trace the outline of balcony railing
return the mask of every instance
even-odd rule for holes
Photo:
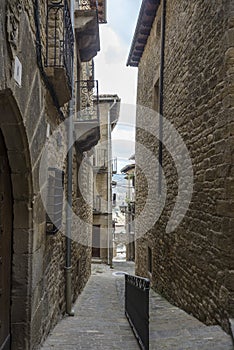
[[[93,165],[95,168],[106,169],[108,166],[108,162],[107,149],[96,149],[96,150],[93,161]]]
[[[65,68],[66,73],[70,91],[72,90],[72,80],[73,58],[74,38],[73,33],[70,13],[68,4],[67,0],[47,0],[46,32],[46,46],[45,63],[45,67],[61,68]],[[60,86],[61,88],[61,81]]]
[[[117,158],[113,158],[115,159],[112,159],[112,174],[116,174],[117,172]]]
[[[97,12],[98,18],[98,22],[101,23],[106,23],[106,0],[75,0],[75,9],[80,10],[96,10]]]
[[[100,213],[102,210],[102,199],[101,195],[96,195],[95,197],[94,195],[93,211],[97,213]]]
[[[77,0],[75,1],[76,7],[79,10],[84,10],[97,9],[97,2],[99,1],[95,0]]]
[[[99,102],[98,85],[98,81],[96,80],[82,80],[77,82],[77,121],[80,122],[95,121],[99,122]]]
[[[82,152],[89,150],[97,144],[100,138],[99,106],[98,81],[94,80],[81,80],[76,83],[77,90],[76,88],[77,97],[76,114],[74,121],[74,126],[76,138],[76,144]]]

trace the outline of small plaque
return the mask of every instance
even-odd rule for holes
[[[14,79],[17,83],[20,87],[21,86],[22,76],[22,65],[20,61],[16,55],[15,59],[14,72]]]

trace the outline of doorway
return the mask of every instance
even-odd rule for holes
[[[96,258],[100,258],[100,225],[95,225],[93,226],[92,241],[92,257]]]
[[[9,350],[10,346],[11,322],[10,318],[11,310],[11,268],[12,246],[12,226],[13,216],[12,193],[11,179],[10,170],[5,143],[1,130],[0,131],[0,350]]]

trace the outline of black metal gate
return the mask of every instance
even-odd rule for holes
[[[11,252],[12,230],[12,221],[13,217],[12,212],[12,202],[11,179],[9,166],[8,162],[7,153],[2,134],[0,129],[0,350],[10,350],[10,313],[11,305],[10,307],[11,287]]]
[[[150,282],[148,279],[136,276],[125,274],[125,313],[128,320],[140,345],[141,349],[145,350],[149,350],[149,296]]]

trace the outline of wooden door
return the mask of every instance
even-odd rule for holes
[[[100,257],[100,225],[95,225],[93,226],[92,243],[92,257]]]
[[[10,172],[6,148],[4,142],[3,136],[0,129],[0,350],[10,350],[10,319],[11,297],[11,267],[12,223],[13,216],[12,213],[12,196]]]

